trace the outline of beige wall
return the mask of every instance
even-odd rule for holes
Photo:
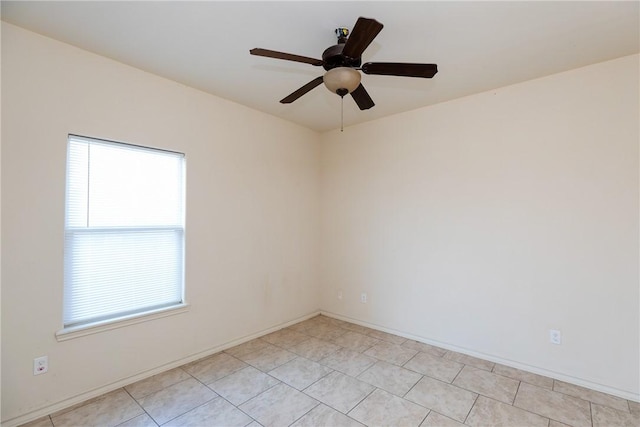
[[[318,134],[287,122],[2,23],[2,420],[7,420],[182,359],[317,311],[319,283]],[[186,284],[189,312],[59,343],[53,334],[62,327],[63,244],[66,143],[68,132],[185,152],[187,159]],[[32,358],[49,355],[49,373],[33,377]]]
[[[321,136],[298,126],[2,23],[2,420],[8,425],[124,382],[324,308],[328,312],[462,350],[638,398],[639,327],[638,254],[638,56],[616,60],[380,120]],[[187,297],[191,309],[186,313],[58,343],[53,335],[62,325],[63,235],[66,137],[69,132],[182,151],[187,154]],[[49,354],[50,372],[33,377],[32,358]],[[563,329],[563,346],[548,345],[548,328]],[[369,304],[358,303],[361,291],[369,292]]]
[[[633,398],[639,399],[640,321],[638,241],[639,149],[638,54],[367,123],[322,136],[322,194],[323,310],[425,339],[438,344]],[[564,341],[559,347],[549,343],[548,330],[561,329]],[[360,292],[368,292],[369,303],[359,303]]]

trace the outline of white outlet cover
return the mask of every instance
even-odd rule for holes
[[[48,372],[48,356],[43,356],[34,359],[34,365],[33,370],[34,368],[33,374],[36,375],[44,374],[44,373]]]
[[[549,331],[549,339],[550,343],[557,345],[560,345],[562,341],[561,331],[552,329],[550,330]]]

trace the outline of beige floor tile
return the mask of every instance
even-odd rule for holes
[[[310,338],[310,339],[299,344],[288,350],[291,352],[311,360],[318,361],[342,348],[335,344],[316,338]]]
[[[402,366],[413,371],[450,383],[451,383],[464,366],[463,364],[428,353],[419,352],[410,360],[406,364]]]
[[[270,375],[299,390],[303,390],[321,378],[334,371],[331,368],[301,357],[298,357],[280,366],[269,372]]]
[[[280,347],[287,348],[287,349],[309,339],[309,335],[303,334],[302,333],[287,329],[282,329],[275,332],[269,334],[265,336],[261,337],[261,339],[269,343]]]
[[[123,423],[118,425],[117,427],[157,427],[159,424],[155,423],[151,417],[145,413]]]
[[[20,425],[19,427],[53,427],[53,424],[49,416],[45,416],[37,419],[28,423]]]
[[[319,321],[325,323],[331,323],[334,319],[331,317],[327,316],[323,314],[320,314],[314,318],[318,320]]]
[[[330,331],[335,331],[336,329],[340,329],[328,324],[324,322],[309,322],[304,330],[299,332],[303,333],[307,335],[314,336],[318,334]]]
[[[465,424],[475,427],[490,426],[499,427],[526,426],[537,427],[548,427],[549,419],[513,406],[483,396],[479,396],[470,413],[465,422]]]
[[[310,319],[305,321],[297,323],[293,325],[288,326],[287,329],[302,333],[304,333],[306,329],[310,327],[313,323],[312,322],[311,324]]]
[[[399,336],[381,331],[375,330],[371,330],[367,335],[380,340],[393,344],[400,345],[404,343],[407,339]]]
[[[244,362],[226,353],[217,353],[217,354],[183,366],[182,368],[188,373],[202,382],[207,384],[232,373],[247,366]]]
[[[263,427],[260,423],[241,410],[238,405],[256,415],[266,425],[325,426],[363,426],[354,417],[370,425],[418,425],[422,413],[422,426],[487,426],[511,425],[518,426],[536,425],[552,427],[595,427],[640,426],[640,404],[599,392],[423,343],[320,315],[178,368],[168,371],[56,412],[21,427],[85,426],[156,427],[162,423],[173,425],[241,425],[247,427]]]
[[[178,417],[163,425],[163,427],[184,427],[188,426],[197,427],[206,426],[243,427],[252,422],[250,417],[222,398],[218,397]]]
[[[408,361],[415,355],[416,355],[418,351],[387,342],[382,341],[365,351],[363,354],[374,357],[381,360],[400,366],[404,365]]]
[[[452,360],[481,369],[488,371],[492,371],[495,364],[491,362],[481,359],[460,353],[452,351],[448,351],[443,357]]]
[[[271,376],[266,374],[251,366],[248,366],[208,385],[211,389],[235,405],[239,405],[245,402],[281,382]]]
[[[108,398],[112,395],[119,394],[124,389],[120,388],[115,390],[93,398],[87,400],[62,409],[49,414],[50,419],[56,418],[63,414],[74,410],[87,405],[97,402],[106,398]]]
[[[391,394],[379,389],[377,389],[348,413],[350,416],[368,426],[419,426],[430,410],[423,407]]]
[[[140,406],[124,389],[119,389],[105,395],[101,398],[95,399],[90,403],[59,415],[52,417],[52,421],[55,426],[71,426],[73,427],[80,426],[117,425],[144,413],[143,409]]]
[[[305,333],[306,328],[298,328],[294,327],[298,324],[294,325],[292,325],[282,329],[280,330],[283,331],[299,333],[303,334],[307,336],[307,340],[309,338],[308,334]],[[260,337],[263,338],[264,338],[264,336]]]
[[[549,427],[572,427],[568,425],[554,420],[550,420],[549,425]]]
[[[640,418],[634,414],[624,411],[620,411],[607,406],[600,405],[595,403],[591,403],[593,427],[635,427],[640,426]]]
[[[608,406],[615,409],[626,412],[629,412],[629,406],[626,399],[624,399],[600,392],[592,390],[579,386],[556,380],[553,389],[554,391],[569,395],[593,402],[601,405]]]
[[[272,347],[272,345],[263,340],[258,338],[228,349],[223,351],[237,358],[242,358],[250,353],[270,347]]]
[[[352,418],[323,404],[320,404],[306,414],[292,425],[291,427],[319,427],[323,426],[332,427],[362,427],[364,426]]]
[[[513,405],[554,420],[577,427],[591,427],[591,418],[589,402],[575,397],[552,391],[525,383],[521,383]]]
[[[519,386],[519,381],[505,377],[470,366],[465,366],[453,382],[454,385],[485,396],[510,404],[512,404]]]
[[[322,324],[311,327],[304,332],[312,337],[326,341],[332,341],[338,338],[349,331],[346,329],[327,324]]]
[[[374,331],[373,329],[359,325],[352,323],[347,323],[347,324],[343,326],[343,328],[348,330],[366,335],[370,332]]]
[[[553,387],[553,379],[551,378],[528,372],[518,369],[499,364],[496,364],[493,369],[494,373],[534,385],[551,390]]]
[[[425,420],[421,425],[421,427],[463,427],[463,424],[450,418],[440,414],[434,411],[430,411],[429,415],[427,416]]]
[[[406,340],[402,345],[402,346],[420,351],[426,353],[431,354],[442,357],[447,353],[447,350],[434,346],[428,344],[413,340]]]
[[[358,376],[359,379],[401,397],[405,395],[422,377],[422,375],[412,371],[383,361],[380,361],[371,367]]]
[[[238,408],[252,417],[265,427],[274,426],[288,426],[319,404],[316,400],[292,388],[285,384],[280,384],[249,400]]]
[[[241,359],[245,362],[264,372],[267,372],[297,357],[295,354],[278,347],[271,347],[262,349],[242,357]]]
[[[350,323],[339,319],[338,319],[326,316],[322,316],[327,318],[330,325],[339,327],[341,328]]]
[[[305,390],[306,394],[345,414],[347,413],[375,389],[373,386],[364,382],[338,372],[333,372],[312,385]]]
[[[126,391],[135,399],[138,399],[167,387],[171,385],[185,380],[191,378],[191,376],[183,370],[179,368],[177,368],[153,376],[129,385],[125,387]]]
[[[336,344],[349,349],[359,352],[363,352],[367,350],[373,346],[379,343],[380,341],[371,337],[355,332],[349,331],[337,338],[331,341]]]
[[[170,386],[164,389],[146,396],[138,400],[139,403],[150,416],[159,424],[163,424],[217,397],[217,394],[193,378]]]
[[[319,361],[319,363],[346,374],[355,377],[377,362],[377,359],[362,354],[348,349],[341,349]]]
[[[460,422],[464,422],[478,395],[450,384],[434,379],[427,377],[423,377],[405,396],[406,399],[421,405]]]

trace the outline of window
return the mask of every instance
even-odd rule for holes
[[[65,236],[64,327],[69,328],[128,317],[181,304],[183,300],[184,266],[184,194],[185,160],[183,154],[70,135],[68,141]]]

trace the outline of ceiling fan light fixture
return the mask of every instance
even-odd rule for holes
[[[343,96],[354,91],[360,84],[361,78],[361,74],[355,69],[347,67],[336,67],[326,72],[323,77],[323,81],[325,85],[332,93],[336,93],[342,97]]]

